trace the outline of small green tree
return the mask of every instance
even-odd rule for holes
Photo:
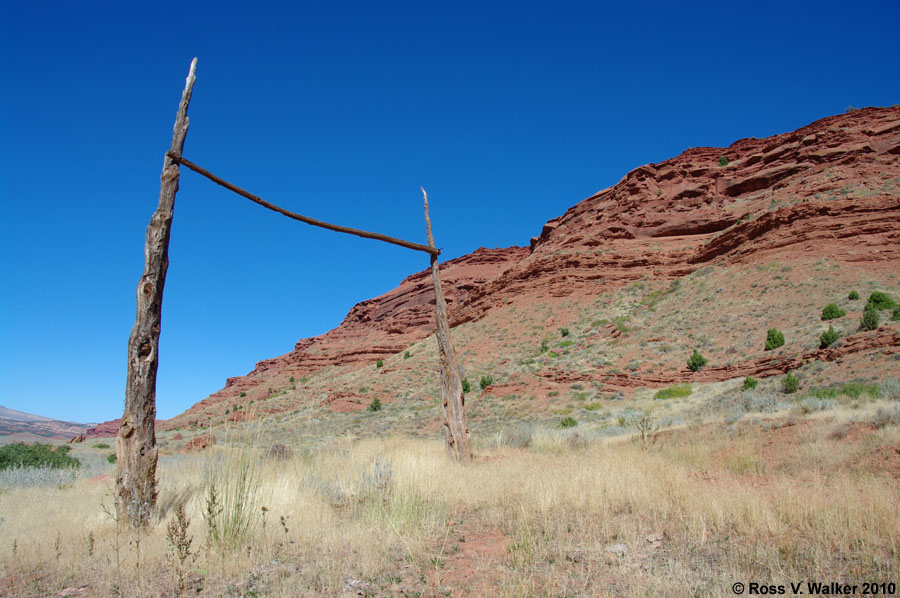
[[[493,378],[491,374],[481,376],[480,383],[480,388],[483,390],[489,386],[493,384]]]
[[[860,329],[865,330],[876,330],[879,326],[880,321],[878,312],[872,304],[868,304],[864,310],[863,315],[860,321]]]
[[[382,359],[378,359],[376,363],[376,368],[380,368],[384,366],[383,361]]]
[[[799,380],[792,372],[788,372],[786,376],[783,379],[783,391],[787,394],[791,394],[795,392],[799,389]]]
[[[463,378],[463,380],[461,381],[463,393],[467,393],[471,391],[471,387],[470,383],[467,378]]]
[[[848,296],[848,299],[853,300],[857,300],[860,298],[859,293],[855,290],[851,290]]]
[[[405,360],[410,358],[411,356],[410,352],[408,350],[404,352],[404,354],[403,359]]]
[[[729,160],[724,156],[720,156],[718,160],[718,164],[723,167],[728,165],[729,164]]]
[[[838,307],[836,303],[828,303],[823,310],[821,320],[826,321],[839,318],[845,316],[846,312]]]
[[[840,334],[833,330],[833,326],[830,325],[828,330],[824,332],[820,335],[820,349],[824,349],[830,346],[840,338]]]
[[[564,327],[559,329],[561,336],[564,337],[568,336],[570,333],[569,329]]]
[[[892,321],[896,321],[900,320],[900,307],[898,307],[893,310],[891,319]]]
[[[687,362],[688,367],[693,371],[698,371],[707,364],[707,359],[705,358],[695,349]]]
[[[878,291],[874,291],[870,296],[867,302],[867,308],[870,304],[877,310],[893,309],[897,307],[897,304],[891,296],[885,293]]]
[[[784,345],[785,343],[785,337],[781,332],[774,328],[770,328],[767,332],[767,338],[765,344],[765,350],[769,351]]]
[[[371,412],[376,412],[382,410],[382,404],[379,398],[375,397],[371,402],[367,409]]]
[[[741,389],[743,391],[751,390],[756,388],[758,384],[758,380],[755,379],[749,376],[746,376],[743,382]]]

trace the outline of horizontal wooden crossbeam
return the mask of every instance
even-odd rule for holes
[[[334,231],[382,241],[410,249],[427,253],[436,256],[440,254],[442,250],[426,245],[412,242],[382,234],[333,224],[298,214],[275,205],[215,175],[185,158],[170,151],[166,154],[171,160],[192,170],[221,186],[266,208],[298,221],[314,226]]]

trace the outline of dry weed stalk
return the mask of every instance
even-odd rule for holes
[[[191,551],[192,537],[188,533],[190,522],[185,514],[183,503],[179,503],[175,508],[174,515],[168,524],[166,536],[169,543],[169,551],[168,558],[175,571],[176,583],[176,595],[180,596],[184,594],[188,570],[188,565],[193,563],[198,556]]]
[[[635,421],[634,425],[639,434],[639,439],[640,445],[643,450],[647,450],[657,443],[659,436],[659,424],[654,423],[647,415]]]

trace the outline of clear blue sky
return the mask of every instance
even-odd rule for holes
[[[56,418],[84,422],[118,418],[123,407],[127,336],[134,321],[136,284],[142,270],[144,231],[158,198],[160,170],[190,59],[200,57],[185,156],[271,201],[317,218],[424,242],[420,184],[429,190],[436,241],[448,260],[484,246],[526,245],[543,223],[640,164],[664,160],[692,146],[726,145],[739,138],[784,132],[853,106],[900,103],[900,4],[893,2],[668,3],[394,2],[207,3],[39,2],[6,3],[0,31],[0,227],[0,405]],[[164,307],[158,391],[158,414],[169,418],[253,367],[256,361],[288,352],[298,339],[334,328],[354,303],[389,291],[405,276],[428,266],[425,254],[308,227],[264,210],[185,171],[176,206]]]

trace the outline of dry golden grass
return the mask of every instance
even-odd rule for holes
[[[808,580],[891,581],[900,577],[900,482],[887,471],[857,466],[860,459],[899,444],[897,427],[874,430],[859,428],[840,441],[828,438],[829,421],[806,417],[790,428],[731,430],[719,424],[667,432],[649,449],[626,439],[578,446],[567,430],[538,434],[529,448],[503,447],[484,451],[473,464],[450,463],[439,441],[405,438],[339,441],[278,460],[261,448],[216,447],[205,455],[171,459],[160,466],[162,516],[142,536],[116,525],[101,506],[109,503],[110,482],[82,481],[66,488],[14,489],[0,494],[0,594],[7,596],[59,596],[65,588],[84,596],[174,596],[178,579],[165,533],[177,502],[184,502],[192,541],[186,595],[229,596],[329,596],[362,594],[374,596],[715,596],[727,594],[733,582],[783,583]],[[204,516],[210,482],[215,482],[221,504],[231,495],[243,498],[247,530],[230,545],[209,540]],[[772,460],[773,443],[794,454]]]

